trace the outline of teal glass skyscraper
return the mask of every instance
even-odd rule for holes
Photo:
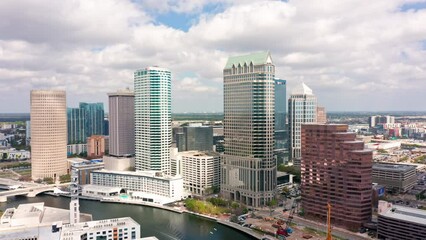
[[[274,89],[275,95],[275,146],[274,153],[277,159],[277,164],[285,164],[288,160],[288,151],[289,146],[288,129],[286,125],[287,112],[286,108],[287,104],[286,95],[286,80],[276,78],[274,81],[275,83],[275,87]]]
[[[79,108],[67,108],[67,122],[68,140],[68,144],[86,143],[88,137],[95,135],[104,135],[104,110],[103,103],[86,103],[82,102],[79,104]]]
[[[103,103],[88,103],[82,102],[79,104],[80,110],[81,108],[84,113],[85,117],[85,132],[86,138],[91,136],[94,135],[103,135],[104,133],[104,108]]]
[[[85,115],[83,110],[79,108],[67,108],[67,128],[68,144],[73,144],[84,143],[86,142],[85,123]]]
[[[172,129],[171,128],[171,73],[168,69],[156,67],[150,67],[135,71],[134,76],[135,104],[135,167],[136,171],[151,170],[161,171],[169,175],[170,171],[170,153]]]

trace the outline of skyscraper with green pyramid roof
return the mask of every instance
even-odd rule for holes
[[[240,202],[249,206],[257,207],[265,205],[274,198],[274,193],[276,186],[276,163],[274,156],[274,83],[275,67],[269,52],[261,52],[243,56],[230,57],[223,71],[224,83],[224,125],[225,151],[221,161],[221,187],[222,195],[232,200]]]

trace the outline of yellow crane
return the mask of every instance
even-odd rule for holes
[[[326,240],[332,240],[331,225],[331,205],[329,202],[327,205],[328,209],[327,216],[327,236]]]

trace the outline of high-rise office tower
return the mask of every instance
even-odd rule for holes
[[[395,117],[391,116],[372,116],[370,117],[369,118],[369,126],[372,128],[378,126],[376,125],[381,125],[386,124],[395,123]]]
[[[323,107],[317,106],[317,123],[323,124],[327,123],[327,115],[325,107]]]
[[[225,151],[221,161],[221,190],[223,195],[228,198],[253,207],[264,206],[273,199],[276,186],[276,162],[273,155],[274,147],[274,79],[275,69],[269,52],[263,52],[242,56],[230,57],[223,71],[224,79],[224,125]]]
[[[135,107],[134,102],[134,92],[127,89],[108,94],[109,98],[109,131],[110,135],[109,140],[109,154],[113,156],[127,156],[135,154],[135,124],[134,111]]]
[[[330,203],[332,207],[331,221],[335,224],[344,226],[353,230],[357,230],[371,218],[372,188],[372,150],[364,150],[364,143],[361,141],[356,141],[356,134],[347,132],[349,126],[341,124],[303,124],[301,137],[302,143],[301,176],[302,202],[302,206],[307,217],[327,219],[327,204]]]
[[[86,138],[91,136],[94,135],[104,135],[104,108],[103,103],[90,103],[80,102],[79,107],[84,111],[85,117],[85,132]]]
[[[304,123],[315,123],[317,120],[317,100],[312,91],[308,86],[303,83],[293,90],[288,102],[289,105],[288,108],[290,144],[290,157],[295,165],[299,165],[300,161],[301,153],[301,125]]]
[[[79,104],[79,108],[67,108],[67,118],[68,144],[86,143],[87,138],[93,135],[104,135],[104,112],[103,103],[88,103],[82,102]]]
[[[66,106],[66,95],[65,91],[55,90],[31,90],[31,146],[32,168],[32,179],[41,179],[48,177],[56,178],[67,173],[67,129]]]
[[[150,67],[135,71],[134,76],[135,104],[135,170],[155,170],[162,171],[168,174],[170,173],[170,158],[171,136],[171,73],[168,69],[156,67]]]
[[[287,162],[288,158],[288,130],[286,120],[287,116],[286,115],[287,110],[286,108],[287,104],[286,95],[286,80],[275,79],[275,89],[274,87],[275,96],[275,148],[274,152],[277,159],[277,164],[283,164]]]
[[[179,152],[196,150],[201,151],[213,151],[213,128],[209,126],[203,126],[200,124],[191,124],[193,125],[183,127],[183,133],[177,134],[176,144]]]
[[[84,109],[76,108],[67,108],[67,124],[68,140],[68,144],[72,144],[85,143],[87,138],[85,130],[86,125],[85,124],[85,114],[83,110]]]

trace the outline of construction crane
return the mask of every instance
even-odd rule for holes
[[[327,203],[328,210],[327,213],[327,236],[326,240],[332,240],[331,225],[331,204],[329,203]]]
[[[280,219],[277,223],[278,227],[277,228],[276,235],[278,239],[283,240],[291,233],[292,233],[292,229],[290,227],[294,217],[294,213],[297,211],[298,205],[298,199],[294,199],[292,203],[292,206],[290,210],[289,215],[286,221],[284,222]],[[284,229],[281,225],[284,223],[285,223],[285,227]]]
[[[289,216],[286,222],[286,225],[287,229],[288,229],[293,220],[294,216],[294,214],[297,210],[298,206],[298,199],[294,199],[292,205],[291,210],[290,208]]]

